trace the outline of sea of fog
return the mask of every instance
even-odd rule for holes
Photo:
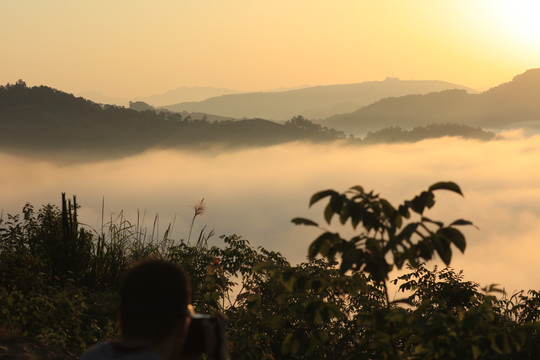
[[[59,204],[61,192],[76,196],[81,206],[80,221],[96,229],[100,229],[103,200],[105,205],[105,222],[121,213],[132,222],[136,222],[137,214],[151,230],[156,214],[159,218],[159,230],[162,234],[169,223],[174,223],[172,239],[187,238],[194,204],[203,198],[207,208],[204,216],[196,219],[192,237],[196,236],[203,226],[220,234],[239,234],[253,245],[279,251],[293,262],[304,261],[309,243],[319,234],[318,229],[294,226],[290,220],[298,216],[321,220],[323,203],[308,209],[309,198],[316,191],[331,188],[342,191],[354,185],[361,185],[368,190],[372,189],[394,202],[410,199],[436,181],[455,181],[462,187],[465,197],[443,191],[438,193],[436,206],[425,215],[433,218],[449,221],[459,218],[471,219],[478,228],[464,228],[468,243],[465,255],[456,254],[452,260],[452,267],[464,270],[466,278],[484,285],[499,283],[511,292],[517,289],[540,289],[540,136],[524,137],[516,132],[505,134],[506,139],[486,142],[448,138],[423,141],[419,143],[352,147],[347,146],[294,144],[218,153],[170,151],[152,151],[122,159],[66,165],[39,159],[0,154],[0,208],[5,218],[7,213],[17,214],[27,201],[37,207],[47,203]],[[209,245],[220,245],[219,237],[214,235]]]

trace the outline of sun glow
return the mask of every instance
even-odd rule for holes
[[[490,19],[495,27],[499,30],[500,34],[506,36],[510,40],[519,44],[536,49],[540,48],[540,2],[537,0],[516,0],[512,1],[500,0],[495,1],[488,1],[484,8],[487,12],[486,17]]]
[[[207,86],[247,91],[259,91],[303,85],[327,85],[379,80],[389,77],[422,80],[443,80],[481,90],[486,90],[540,64],[540,0],[465,0],[443,1],[410,0],[370,1],[346,0],[337,4],[325,0],[219,1],[162,1],[158,7],[152,0],[82,1],[56,0],[57,6],[38,1],[3,1],[0,13],[0,85],[22,79],[32,86],[47,85],[67,92],[82,93],[91,90],[115,97],[132,98],[158,94],[184,86]]]

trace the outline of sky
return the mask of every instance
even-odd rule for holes
[[[246,91],[257,91],[306,85],[326,85],[382,80],[389,76],[417,80],[443,80],[481,90],[509,81],[516,75],[540,65],[540,22],[536,21],[540,8],[539,1],[459,0],[450,1],[404,0],[369,1],[365,0],[226,0],[161,0],[103,0],[83,1],[61,0],[0,0],[0,84],[13,83],[22,78],[29,85],[47,85],[68,92],[98,91],[109,96],[133,97],[157,94],[184,86],[210,86]]]

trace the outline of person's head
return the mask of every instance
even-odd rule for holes
[[[184,335],[188,313],[188,306],[190,302],[190,287],[188,278],[182,268],[173,263],[158,259],[148,259],[133,264],[126,272],[121,283],[120,292],[120,310],[119,317],[121,330],[124,340],[136,341],[146,344],[157,344],[179,331]]]

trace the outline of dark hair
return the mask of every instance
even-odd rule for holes
[[[188,277],[180,266],[164,260],[151,258],[135,263],[128,269],[123,278],[120,289],[120,316],[121,326],[124,338],[128,338],[156,342],[164,339],[170,335],[181,319],[187,316],[187,308],[190,301],[190,289]]]

